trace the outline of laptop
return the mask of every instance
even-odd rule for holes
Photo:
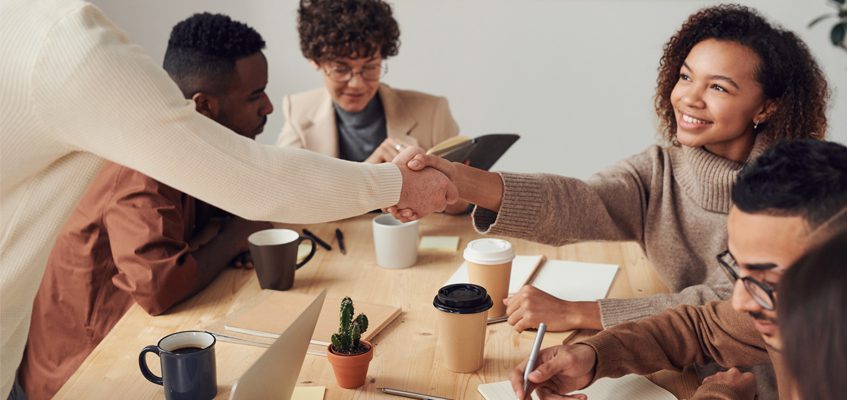
[[[282,399],[290,399],[292,395],[326,295],[326,290],[323,290],[297,318],[243,375],[233,384],[230,394],[229,400]]]

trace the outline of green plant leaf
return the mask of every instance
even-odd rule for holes
[[[811,21],[808,25],[808,29],[812,27],[816,24],[822,21],[831,17],[835,17],[837,15],[829,13],[817,17]]]
[[[359,314],[356,318],[355,322],[356,322],[360,329],[360,332],[363,333],[367,331],[369,322],[367,316],[363,314]]]
[[[830,38],[833,45],[837,46],[843,43],[845,38],[845,33],[847,33],[847,22],[842,22],[835,25],[832,29],[830,33]]]
[[[845,0],[832,0],[833,2],[843,5],[845,4]]]
[[[342,350],[341,346],[342,347],[341,343],[337,334],[333,334],[331,337],[331,342],[333,347],[336,351],[341,352]]]

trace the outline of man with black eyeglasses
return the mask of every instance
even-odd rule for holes
[[[740,174],[732,191],[733,206],[728,217],[728,250],[716,256],[719,264],[735,282],[732,300],[697,306],[682,306],[642,320],[615,326],[577,344],[551,347],[542,351],[536,368],[530,376],[530,390],[537,388],[542,398],[571,398],[563,395],[579,389],[602,377],[619,377],[631,373],[646,374],[665,369],[679,370],[691,364],[701,365],[713,361],[730,370],[705,379],[693,398],[752,399],[756,395],[755,382],[751,374],[741,374],[733,367],[745,367],[772,362],[778,383],[779,399],[790,399],[793,389],[780,354],[781,345],[775,308],[779,295],[776,288],[783,274],[814,242],[847,225],[847,147],[836,143],[806,140],[775,145]],[[515,368],[510,377],[515,393],[523,399],[523,362]]]

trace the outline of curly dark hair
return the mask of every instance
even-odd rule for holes
[[[752,50],[759,58],[756,80],[760,83],[766,98],[774,101],[775,109],[772,115],[758,126],[757,133],[771,134],[776,140],[790,140],[800,138],[824,139],[827,127],[826,108],[829,92],[825,76],[803,41],[791,32],[770,24],[755,11],[741,5],[720,5],[700,10],[691,16],[664,46],[664,52],[660,62],[654,105],[662,128],[662,138],[673,142],[677,127],[670,95],[678,80],[683,62],[693,47],[704,39],[714,39],[738,43]]]
[[[197,13],[175,25],[172,29],[163,63],[163,67],[177,84],[187,98],[198,92],[220,93],[226,91],[237,60],[260,52],[265,46],[265,42],[260,34],[246,24],[233,20],[228,16],[220,14]]]
[[[380,0],[301,0],[298,12],[298,27],[301,51],[306,58],[317,63],[340,58],[367,58],[379,52],[382,58],[386,59],[397,54],[400,46],[399,27],[392,14],[392,9],[390,5]]]

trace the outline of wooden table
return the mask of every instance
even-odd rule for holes
[[[461,374],[448,371],[436,351],[437,338],[436,315],[432,305],[433,296],[462,262],[461,252],[421,252],[416,266],[399,270],[382,269],[376,265],[372,241],[371,214],[336,222],[307,226],[327,242],[332,237],[333,252],[319,249],[312,261],[297,272],[293,291],[314,294],[326,287],[329,295],[350,296],[357,300],[401,306],[402,314],[375,338],[376,352],[368,373],[368,384],[356,390],[341,389],[335,383],[331,368],[325,357],[306,355],[297,384],[327,386],[326,399],[369,398],[397,398],[379,393],[375,388],[386,386],[457,399],[478,399],[477,385],[507,379],[509,371],[529,353],[535,332],[517,333],[506,323],[490,325],[487,334],[484,367],[475,373]],[[201,328],[238,307],[260,290],[253,271],[230,269],[225,271],[205,290],[179,305],[166,315],[151,317],[135,304],[56,395],[59,399],[158,399],[164,396],[162,388],[143,379],[136,360],[142,348],[173,332]],[[638,297],[667,291],[637,245],[633,243],[583,243],[559,247],[553,247],[510,238],[518,255],[544,254],[547,258],[618,264],[621,268],[610,291],[610,297]],[[227,398],[231,385],[265,349],[218,341],[216,346],[218,398]],[[461,237],[460,250],[468,241],[482,236],[473,231],[468,216],[435,215],[421,221],[421,235],[449,235]],[[680,397],[689,395],[697,384],[677,373],[660,373],[652,379]],[[333,233],[337,226],[344,232],[348,253],[344,257],[337,249]],[[544,347],[561,343],[568,333],[552,333],[545,336]],[[149,366],[158,374],[158,359],[148,355]]]

